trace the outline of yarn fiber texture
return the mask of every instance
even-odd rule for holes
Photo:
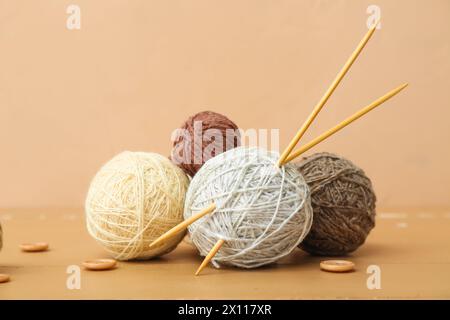
[[[300,247],[311,254],[333,256],[345,255],[354,251],[364,243],[369,233],[375,227],[375,211],[376,196],[369,178],[365,175],[364,171],[345,158],[329,153],[318,153],[303,159],[297,164],[298,169],[305,179],[311,191],[311,199],[314,215],[314,219],[311,230]]]
[[[174,249],[183,238],[184,233],[179,234],[157,247],[149,249],[150,243],[183,220],[183,210],[185,195],[189,182],[188,178],[182,170],[171,163],[167,158],[155,153],[133,152],[124,152],[117,155],[103,166],[96,175],[91,183],[85,205],[87,227],[89,234],[107,250],[117,260],[147,259],[167,253]]]
[[[309,231],[312,221],[312,211],[308,186],[294,165],[288,164],[280,168],[276,166],[279,154],[258,148],[239,147],[228,151],[208,160],[192,179],[186,198],[184,217],[188,218],[214,202],[217,208],[214,212],[203,217],[189,226],[190,237],[202,256],[205,256],[219,239],[226,240],[212,261],[214,266],[228,265],[246,268],[253,268],[272,263],[285,256],[295,249]]]
[[[180,134],[175,138],[171,154],[171,159],[190,176],[194,176],[196,173],[206,161],[220,153],[241,145],[240,133],[236,124],[224,115],[210,111],[202,111],[188,118],[182,125],[179,130]]]

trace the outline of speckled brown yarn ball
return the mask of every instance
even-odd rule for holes
[[[170,158],[177,165],[185,171],[189,176],[194,176],[204,163],[211,158],[230,149],[240,146],[241,142],[240,135],[237,125],[227,117],[218,113],[210,111],[202,111],[188,118],[179,129],[175,137]]]
[[[354,251],[365,242],[366,238],[375,225],[375,207],[376,197],[370,180],[363,171],[348,160],[330,153],[318,153],[300,160],[296,165],[310,188],[313,211],[313,223],[310,232],[299,247],[312,254],[330,256],[338,256],[347,254]]]

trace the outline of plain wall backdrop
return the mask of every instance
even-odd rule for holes
[[[302,141],[307,141],[400,84],[408,81],[411,85],[395,98],[309,152],[328,151],[344,155],[363,168],[373,181],[381,206],[450,206],[450,58],[450,0],[377,1],[334,0],[276,1],[254,0],[128,1],[108,0],[38,1],[0,0],[0,207],[82,207],[90,180],[102,164],[123,150],[151,151],[169,155],[171,146],[170,135],[190,114],[207,109],[226,114],[242,128],[280,128],[280,147],[287,144],[366,32],[367,7],[373,3],[381,8],[382,26],[376,33]],[[70,3],[81,7],[81,30],[68,30],[66,8]]]

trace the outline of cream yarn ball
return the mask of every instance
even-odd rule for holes
[[[221,239],[226,240],[212,261],[214,266],[229,265],[245,268],[253,268],[272,263],[285,256],[295,249],[307,234],[312,224],[312,212],[309,188],[295,166],[288,164],[279,168],[275,166],[280,154],[257,148],[239,147],[228,151],[208,160],[192,179],[186,198],[184,215],[186,219],[214,202],[217,208],[214,212],[203,217],[189,226],[190,238],[202,255],[206,256],[217,241]]]
[[[88,233],[103,246],[117,260],[146,259],[165,254],[173,250],[182,239],[184,235],[183,233],[177,235],[156,248],[148,248],[151,242],[176,225],[183,221],[183,205],[189,181],[185,173],[166,158],[156,153],[132,152],[127,151],[119,154],[104,165],[96,175],[91,183],[85,205]]]

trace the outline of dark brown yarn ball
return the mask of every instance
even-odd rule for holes
[[[206,161],[215,156],[230,149],[240,146],[241,142],[240,133],[236,124],[224,115],[210,111],[202,111],[188,118],[181,127],[174,141],[171,155],[170,157],[172,161],[186,172],[189,176],[193,177]],[[211,152],[204,152],[207,146]],[[216,141],[216,136],[222,137]]]
[[[369,233],[375,227],[375,207],[376,197],[370,180],[363,171],[348,160],[332,153],[318,153],[300,160],[296,165],[310,188],[313,211],[313,223],[310,231],[299,247],[312,254],[328,256],[339,256],[353,252],[364,243]]]

